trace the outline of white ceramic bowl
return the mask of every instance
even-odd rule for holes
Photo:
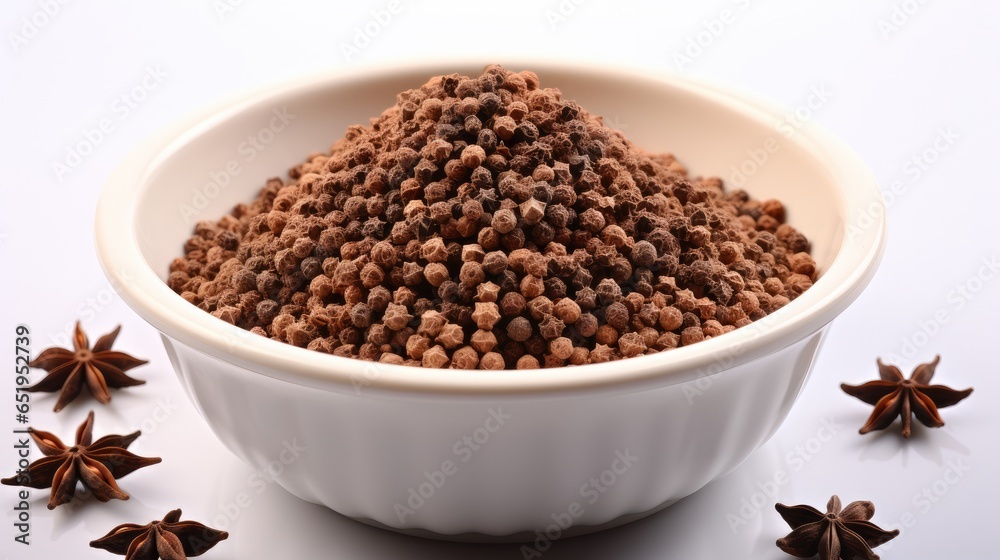
[[[884,210],[876,183],[862,162],[841,143],[812,124],[779,127],[784,110],[746,96],[684,78],[642,75],[610,69],[547,63],[511,64],[507,68],[536,70],[544,87],[557,87],[595,114],[603,115],[644,149],[674,152],[692,172],[731,179],[737,169],[747,176],[745,186],[756,198],[779,198],[787,204],[789,221],[811,239],[822,277],[788,306],[751,325],[692,346],[611,363],[537,371],[455,371],[377,364],[317,353],[247,333],[187,304],[163,282],[197,219],[217,219],[236,203],[252,199],[267,177],[280,175],[310,152],[325,150],[350,124],[363,123],[393,103],[397,92],[423,84],[429,76],[453,72],[477,76],[483,65],[469,63],[337,73],[291,82],[215,108],[159,134],[129,156],[108,182],[99,204],[96,222],[97,249],[106,274],[128,304],[159,331],[183,386],[220,441],[252,467],[281,473],[277,481],[291,493],[356,519],[407,532],[457,539],[536,539],[536,530],[560,537],[613,526],[663,508],[733,469],[778,429],[807,378],[827,325],[857,297],[873,275],[884,243]]]

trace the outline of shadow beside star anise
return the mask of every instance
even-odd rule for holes
[[[854,445],[860,449],[860,460],[888,461],[900,456],[902,466],[907,466],[912,453],[943,467],[945,463],[944,450],[953,451],[963,455],[970,455],[970,449],[956,438],[945,428],[927,428],[921,425],[914,424],[911,438],[905,439],[900,437],[895,425],[886,430],[865,435]]]

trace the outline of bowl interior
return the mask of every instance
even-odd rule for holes
[[[830,134],[809,122],[786,135],[777,127],[785,110],[749,96],[683,78],[650,76],[604,68],[556,63],[531,63],[545,87],[554,87],[627,135],[637,146],[652,152],[672,151],[693,174],[722,177],[730,188],[744,188],[758,199],[778,198],[785,203],[790,223],[810,238],[822,278],[795,301],[752,325],[692,346],[616,362],[536,371],[477,371],[475,375],[457,375],[452,371],[379,364],[313,352],[251,334],[192,307],[164,284],[170,261],[182,254],[182,247],[198,220],[217,220],[238,203],[252,200],[268,178],[285,176],[287,170],[313,152],[324,151],[353,124],[364,123],[394,103],[396,93],[422,85],[430,76],[453,72],[478,76],[482,65],[461,63],[402,69],[396,67],[301,79],[177,124],[137,149],[116,171],[103,192],[96,221],[97,247],[103,268],[125,301],[140,315],[168,337],[259,374],[313,387],[354,392],[360,378],[366,389],[401,396],[455,394],[487,396],[530,393],[549,396],[599,388],[617,392],[684,382],[762,357],[815,333],[848,306],[870,280],[880,257],[884,238],[884,209],[876,183],[860,159]],[[868,220],[865,227],[847,227]]]
[[[313,152],[324,151],[352,124],[365,123],[394,103],[396,92],[421,86],[432,73],[423,69],[380,76],[318,82],[307,87],[285,90],[265,100],[252,100],[203,122],[175,142],[148,168],[134,214],[134,230],[143,259],[156,274],[165,280],[171,260],[182,254],[182,247],[198,220],[217,220],[239,202],[250,202],[269,177],[287,177],[287,169]],[[789,222],[812,240],[814,256],[822,272],[832,263],[843,240],[846,204],[827,165],[808,151],[802,142],[780,132],[770,114],[750,111],[732,98],[694,87],[683,81],[672,82],[554,67],[536,68],[543,87],[555,87],[612,126],[619,129],[638,146],[651,152],[672,152],[694,175],[721,176],[729,188],[744,188],[757,199],[778,198],[786,204]],[[442,68],[476,76],[481,67]]]

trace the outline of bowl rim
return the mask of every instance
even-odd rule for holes
[[[434,76],[446,69],[468,73],[486,65],[477,61],[460,60],[418,64],[396,62],[313,74],[264,87],[249,95],[238,95],[184,117],[155,134],[129,154],[108,179],[99,198],[95,221],[95,239],[99,262],[114,289],[134,311],[164,335],[204,353],[260,374],[292,383],[338,391],[495,396],[505,394],[551,395],[597,389],[619,392],[680,383],[716,374],[782,349],[821,329],[858,297],[873,276],[885,248],[885,206],[877,182],[862,160],[837,138],[811,120],[804,123],[788,138],[827,167],[844,205],[844,233],[832,261],[814,285],[788,305],[751,324],[692,346],[607,363],[531,370],[453,370],[385,364],[321,353],[263,337],[222,321],[186,302],[144,261],[135,229],[136,209],[149,177],[177,148],[206,131],[252,107],[280,104],[280,99],[311,89],[347,87],[401,73]],[[502,62],[506,68],[529,68],[543,76],[547,70],[640,83],[647,87],[680,88],[763,122],[777,122],[787,109],[751,94],[693,78],[664,72],[617,68],[589,62],[519,60]]]

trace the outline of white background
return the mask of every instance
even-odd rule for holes
[[[1000,283],[982,263],[998,257],[996,154],[1000,6],[986,2],[961,10],[942,2],[845,2],[741,1],[634,3],[579,0],[498,3],[405,1],[387,23],[376,26],[372,10],[385,10],[387,2],[320,3],[210,0],[158,3],[67,1],[45,16],[46,1],[5,2],[0,17],[0,83],[4,128],[0,138],[0,221],[2,362],[12,363],[15,324],[30,325],[34,351],[67,341],[74,320],[82,318],[92,339],[122,323],[118,348],[152,361],[133,373],[148,385],[114,392],[110,407],[83,398],[56,416],[53,394],[34,398],[31,424],[69,437],[91,407],[97,410],[96,435],[143,428],[135,452],[165,457],[162,464],[135,473],[121,482],[131,501],[101,504],[90,498],[48,512],[45,491],[31,491],[31,546],[13,543],[15,490],[0,487],[0,558],[45,558],[62,552],[76,558],[109,558],[86,544],[122,521],[147,522],[180,505],[189,517],[229,530],[232,537],[208,553],[210,558],[324,557],[341,558],[521,558],[517,546],[484,547],[423,541],[364,526],[290,496],[275,484],[265,484],[221,446],[185,398],[155,333],[115,296],[99,270],[92,243],[92,215],[102,183],[133,146],[161,127],[206,104],[290,77],[393,60],[423,60],[464,54],[485,62],[535,55],[700,76],[776,100],[830,128],[859,153],[888,192],[889,241],[882,267],[870,287],[833,325],[811,379],[780,432],[739,469],[657,516],[603,534],[557,542],[545,558],[785,558],[772,542],[788,531],[772,508],[774,502],[824,504],[830,495],[875,501],[877,524],[904,532],[880,551],[884,558],[984,558],[994,554],[998,456],[996,325]],[[942,411],[948,426],[934,431],[918,427],[910,441],[898,437],[898,423],[883,434],[856,435],[871,408],[839,391],[839,382],[859,383],[875,377],[875,356],[894,355],[904,372],[939,353],[943,358],[935,381],[977,391],[959,406]],[[13,448],[13,374],[0,379],[0,472],[12,475],[16,459]],[[104,118],[113,126],[73,168],[53,169]],[[779,472],[790,477],[785,485],[768,484]],[[248,506],[234,503],[240,492],[252,497]],[[376,33],[359,38],[366,25]]]

